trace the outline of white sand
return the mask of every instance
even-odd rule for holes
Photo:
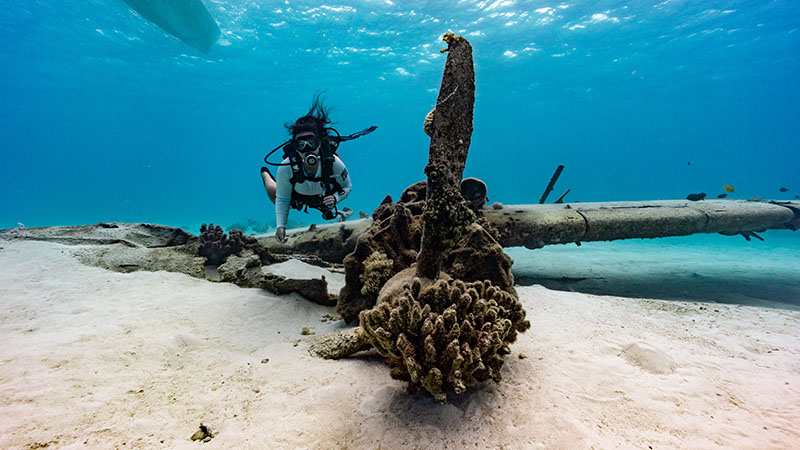
[[[387,368],[373,352],[341,361],[326,361],[309,356],[302,326],[321,334],[341,328],[341,322],[321,322],[322,315],[334,312],[295,296],[277,297],[256,289],[246,289],[165,272],[121,274],[82,265],[69,256],[79,248],[36,242],[0,242],[0,449],[26,449],[49,443],[51,448],[193,448],[213,449],[312,448],[703,448],[797,448],[800,438],[800,312],[759,307],[607,297],[548,290],[539,286],[518,288],[533,325],[515,344],[505,366],[503,383],[479,386],[441,406],[424,394],[407,395],[403,383],[389,379]],[[202,421],[218,434],[207,444],[188,440]]]

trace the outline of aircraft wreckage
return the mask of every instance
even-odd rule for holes
[[[1,239],[36,239],[75,244],[92,244],[77,254],[84,262],[115,270],[170,270],[283,293],[296,292],[322,304],[334,305],[346,323],[358,322],[358,327],[318,338],[310,350],[324,358],[338,358],[372,347],[386,359],[392,378],[407,381],[410,389],[422,388],[443,404],[449,393],[459,394],[485,380],[500,381],[504,359],[517,337],[531,327],[514,286],[510,259],[502,248],[520,246],[535,249],[546,245],[622,239],[680,236],[698,233],[718,233],[758,238],[757,232],[769,229],[798,229],[800,225],[800,202],[717,200],[531,204],[484,207],[487,187],[477,179],[462,179],[471,137],[475,87],[471,45],[463,37],[447,34],[448,54],[436,109],[428,115],[425,128],[431,139],[425,180],[407,188],[396,202],[388,196],[368,218],[289,232],[287,244],[280,244],[271,236],[247,236],[234,229],[227,236],[220,227],[204,226],[199,238],[177,228],[156,225],[111,223],[77,227],[20,228],[0,231]],[[344,266],[345,286],[338,294],[328,294],[326,280],[286,280],[263,271],[265,265],[295,255]],[[552,180],[540,202],[552,188]]]

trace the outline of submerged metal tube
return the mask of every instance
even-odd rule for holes
[[[501,243],[504,247],[523,246],[529,248],[539,248],[545,245],[576,242],[640,238],[650,238],[688,235],[698,233],[713,233],[732,234],[769,229],[797,228],[798,220],[792,208],[799,208],[800,204],[789,202],[785,204],[731,200],[714,200],[695,202],[684,200],[667,200],[663,201],[580,203],[544,205],[506,205],[500,210],[484,210],[485,217],[501,232]]]

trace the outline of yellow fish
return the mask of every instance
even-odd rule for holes
[[[733,193],[734,191],[734,187],[730,185],[724,185],[723,187],[726,192]]]

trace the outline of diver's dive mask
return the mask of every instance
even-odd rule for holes
[[[312,136],[305,136],[295,140],[294,143],[296,150],[303,153],[315,150],[320,146],[320,139],[315,136],[311,135]]]
[[[305,164],[309,166],[313,166],[317,164],[319,160],[319,152],[322,142],[316,135],[309,135],[307,136],[303,136],[294,140],[294,148]]]

